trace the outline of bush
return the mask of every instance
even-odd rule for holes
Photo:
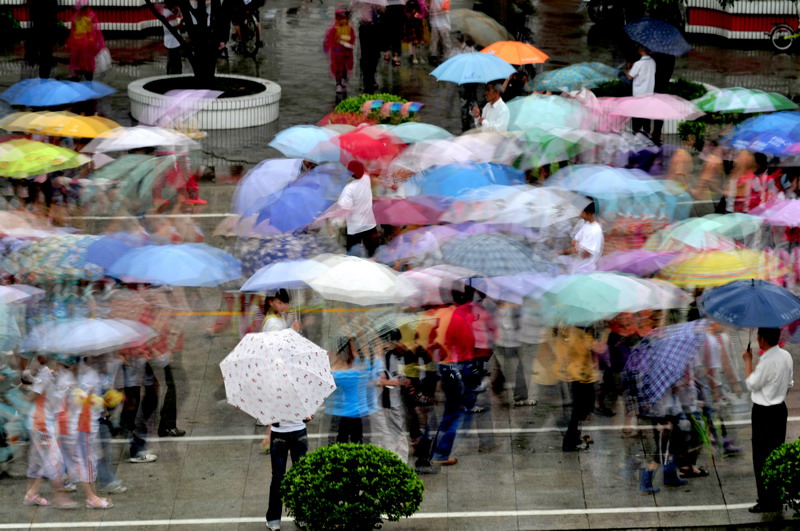
[[[796,512],[800,512],[800,439],[794,442],[784,444],[774,450],[767,459],[762,470],[762,474],[766,488],[779,494],[781,500]]]
[[[363,531],[380,528],[384,514],[389,521],[397,521],[402,517],[408,517],[418,510],[421,502],[424,486],[411,468],[405,464],[392,452],[375,446],[349,443],[343,444],[337,443],[317,450],[307,455],[290,469],[285,476],[282,485],[284,504],[301,528],[324,531]]]
[[[340,102],[334,109],[334,113],[339,115],[348,114],[357,116],[362,118],[366,116],[372,123],[390,123],[395,124],[410,121],[410,118],[404,118],[397,116],[384,116],[377,111],[364,115],[362,108],[365,102],[372,100],[381,100],[385,103],[392,102],[407,103],[407,100],[395,95],[386,93],[381,93],[377,94],[363,94],[359,96],[348,98]]]

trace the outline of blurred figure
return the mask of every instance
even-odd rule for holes
[[[96,15],[89,6],[89,0],[76,0],[74,6],[75,12],[71,20],[71,26],[67,46],[70,51],[70,72],[72,79],[77,81],[81,78],[92,81],[95,69],[95,57],[105,46],[103,35]]]
[[[53,62],[53,47],[56,41],[58,30],[58,0],[27,0],[28,11],[30,16],[31,27],[28,32],[29,37],[25,44],[25,60],[31,66],[38,65],[38,74],[40,78],[49,78]]]
[[[451,28],[450,15],[450,0],[432,0],[429,7],[429,24],[431,36],[430,51],[430,56],[429,60],[431,64],[438,64],[447,56],[451,46],[450,35]]]
[[[654,94],[656,75],[656,64],[646,48],[638,44],[637,51],[640,57],[625,74],[628,79],[632,81],[632,92],[633,96],[641,96]],[[641,132],[649,137],[651,134],[651,123],[649,119],[634,118],[631,120],[632,128],[634,133]]]
[[[384,42],[382,49],[384,50],[384,61],[387,62],[391,61],[394,66],[400,66],[401,42],[403,35],[405,16],[405,8],[406,0],[386,0],[385,4],[386,6],[381,18],[381,30]]]
[[[407,43],[412,64],[419,64],[419,60],[417,56],[417,47],[423,45],[425,41],[424,30],[424,25],[428,15],[427,8],[425,0],[407,0],[405,3],[405,19],[403,37],[403,42]]]
[[[168,56],[166,70],[167,75],[178,75],[182,74],[182,54],[179,41],[165,26],[163,29],[163,41],[166,48]],[[183,17],[178,4],[177,0],[165,0],[162,13],[171,26],[180,34],[183,24]]]
[[[407,394],[409,381],[403,374],[407,357],[410,353],[401,340],[402,336],[400,330],[394,329],[387,333],[385,338],[388,348],[384,355],[383,371],[377,382],[381,393],[382,413],[384,417],[383,431],[380,435],[380,446],[397,454],[404,463],[408,460],[409,449],[407,432],[406,415],[404,410],[403,395]]]
[[[375,76],[380,55],[381,30],[380,25],[380,12],[376,5],[365,0],[353,0],[350,7],[350,12],[356,14],[359,22],[358,29],[360,56],[360,65],[362,76],[363,93],[368,94],[376,93],[378,89]]]
[[[358,161],[351,161],[347,166],[352,175],[352,179],[344,188],[340,194],[338,201],[338,206],[347,212],[346,219],[347,242],[346,247],[348,253],[356,244],[362,244],[371,258],[378,246],[377,231],[377,225],[372,206],[372,193],[370,176],[365,171],[364,165]]]
[[[596,207],[593,200],[584,209],[581,214],[581,219],[574,234],[571,244],[570,254],[574,255],[574,260],[571,269],[571,274],[582,273],[590,273],[596,270],[596,265],[603,253],[604,241],[604,237],[602,227],[596,219]]]
[[[348,88],[348,79],[353,67],[353,58],[355,43],[355,33],[349,22],[349,15],[345,10],[336,9],[334,23],[327,31],[324,39],[323,48],[325,52],[329,56],[330,70],[336,82],[336,93],[346,93]]]

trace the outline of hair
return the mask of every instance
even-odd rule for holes
[[[503,84],[501,83],[491,83],[487,85],[487,88],[490,88],[495,91],[501,94],[503,93]]]
[[[271,303],[274,299],[287,304],[292,300],[290,296],[286,289],[281,288],[276,291],[274,295],[265,299],[264,304],[264,311],[268,314],[271,310]]]
[[[396,328],[393,328],[385,333],[382,337],[386,340],[391,341],[399,341],[402,337],[400,330]]]
[[[347,168],[353,175],[354,178],[360,179],[364,175],[365,169],[364,164],[357,160],[353,160],[348,163]]]
[[[596,213],[596,205],[593,199],[589,198],[590,200],[589,204],[584,208],[583,212],[587,214],[595,215]]]
[[[777,345],[779,341],[781,332],[779,328],[759,328],[758,331],[757,337],[761,339],[771,347]]]

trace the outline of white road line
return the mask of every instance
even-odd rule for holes
[[[410,519],[492,518],[505,517],[585,515],[662,513],[669,512],[699,512],[741,510],[749,508],[753,503],[734,504],[651,507],[625,507],[570,509],[559,509],[492,511],[420,513],[412,515]],[[16,523],[0,524],[0,529],[53,529],[99,527],[121,527],[136,526],[142,527],[153,526],[234,524],[249,523],[264,523],[264,516],[256,517],[189,519],[133,520],[38,523]],[[290,522],[294,519],[283,517],[282,522]]]
[[[263,433],[253,435],[219,435],[151,438],[150,442],[213,442],[236,441],[250,441],[263,439]],[[528,428],[473,429],[461,431],[461,433],[474,435],[483,434],[506,435],[527,434],[560,432],[560,428],[554,427]],[[582,426],[581,431],[620,431],[623,426]],[[725,421],[726,426],[743,426],[750,425],[750,420],[745,419],[741,420]],[[334,434],[326,433],[311,433],[307,435],[311,439],[325,439]],[[129,444],[128,439],[114,439],[110,442],[116,444]],[[788,422],[800,422],[800,417],[788,417]],[[640,426],[644,430],[648,430],[650,426]]]

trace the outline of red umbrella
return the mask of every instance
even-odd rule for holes
[[[368,130],[361,128],[336,137],[331,141],[341,148],[343,162],[347,162],[345,158],[354,158],[363,161],[385,161],[396,157],[405,145],[395,136],[372,128]]]
[[[432,201],[421,201],[418,199],[394,198],[378,197],[373,202],[373,210],[375,217],[377,223],[391,225],[430,225],[438,222],[439,218],[444,210],[440,208]]]

